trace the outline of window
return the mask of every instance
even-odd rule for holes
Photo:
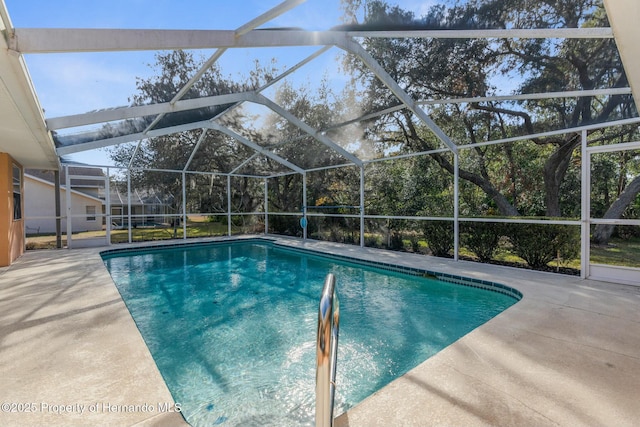
[[[22,219],[21,192],[21,168],[14,164],[13,167],[13,219],[18,220]]]
[[[96,207],[94,206],[86,206],[86,216],[87,214],[86,220],[89,221],[95,221],[96,219]]]

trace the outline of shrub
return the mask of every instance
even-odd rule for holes
[[[302,228],[300,225],[298,217],[288,216],[282,216],[274,215],[269,217],[269,232],[274,234],[278,234],[292,236],[302,236]]]
[[[544,267],[558,256],[564,259],[573,259],[578,255],[580,248],[580,237],[579,230],[575,227],[556,224],[512,224],[509,228],[510,232],[509,237],[513,245],[514,252],[528,263],[533,268],[539,269]]]
[[[409,232],[408,236],[410,243],[412,252],[417,253],[420,251],[419,238],[418,234],[414,232]]]
[[[434,256],[445,257],[450,257],[450,252],[453,248],[453,224],[448,221],[432,221],[422,223],[422,229],[424,236],[429,248]]]
[[[350,232],[344,232],[343,234],[343,238],[342,242],[348,244],[359,244],[359,236],[357,237],[355,233],[352,231],[348,231]]]
[[[390,243],[389,245],[389,249],[398,251],[404,249],[404,243],[403,241],[401,232],[397,231],[393,231],[391,235]]]
[[[380,236],[376,235],[365,235],[364,242],[365,242],[365,246],[368,247],[379,248],[381,245],[381,240]]]
[[[503,223],[465,223],[460,226],[461,244],[473,251],[481,262],[486,262],[492,259],[498,247],[499,241],[504,229]]]
[[[231,218],[231,222],[232,226],[243,226],[244,224],[244,219],[242,215],[232,215]],[[228,216],[226,215],[222,216],[220,222],[224,225],[228,225]]]

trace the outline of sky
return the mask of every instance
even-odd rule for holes
[[[4,0],[14,27],[19,28],[121,28],[164,29],[212,29],[233,30],[279,4],[282,0],[181,0],[14,0]],[[115,53],[86,53],[26,55],[25,60],[46,118],[57,117],[130,104],[129,98],[136,93],[136,78],[147,78],[154,74],[149,64],[153,64],[155,52],[119,52]],[[310,30],[328,29],[341,23],[340,0],[308,0],[261,27],[294,27]],[[275,56],[279,67],[290,67],[319,48],[246,49],[228,50],[218,62],[224,75],[240,76],[246,73],[256,58],[266,62]],[[334,49],[306,67],[304,73],[300,69],[300,78],[312,82],[325,77],[337,82],[345,79],[335,63],[336,53]],[[421,17],[435,1],[431,0],[389,0],[389,4],[397,4],[406,10],[410,10]],[[95,150],[91,152],[72,155],[72,160],[96,164],[112,164],[104,150]],[[208,58],[214,51],[201,51],[202,58]]]

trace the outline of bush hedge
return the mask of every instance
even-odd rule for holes
[[[508,231],[508,235],[513,247],[513,251],[519,256],[527,262],[530,267],[538,269],[544,267],[550,262],[558,257],[567,260],[576,258],[580,251],[580,235],[578,227],[558,224],[509,224]]]
[[[505,232],[505,224],[501,223],[479,223],[462,223],[460,226],[460,233],[461,245],[466,247],[475,253],[480,262],[487,262],[493,259],[499,244],[500,238]]]
[[[426,222],[423,222],[421,226],[423,234],[429,248],[434,256],[445,257],[451,257],[450,253],[453,248],[453,223],[448,221],[430,221]]]

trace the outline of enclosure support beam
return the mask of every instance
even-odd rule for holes
[[[227,208],[228,206],[227,212],[228,232],[228,236],[232,236],[231,223],[231,176],[227,174]]]
[[[233,30],[189,30],[123,29],[16,28],[9,40],[9,49],[22,54],[41,53],[135,51],[175,50],[179,49],[190,50],[197,49],[306,46],[331,45],[337,40],[349,37],[377,37],[394,38],[405,37],[458,39],[478,38],[482,39],[505,38],[613,38],[612,28],[500,29],[454,30],[357,31],[330,31],[280,30],[276,31],[252,30],[240,36]]]
[[[308,219],[307,218],[307,177],[306,172],[302,172],[303,184],[303,195],[302,218],[304,223],[303,232],[303,239],[306,240],[307,238]]]
[[[130,243],[132,243],[132,238],[131,203],[131,174],[130,169],[127,169],[127,213],[128,241]]]
[[[581,265],[580,274],[582,279],[589,278],[590,250],[590,225],[589,221],[590,217],[590,160],[591,162],[590,154],[587,150],[587,130],[582,130],[581,135],[581,222]]]
[[[362,166],[362,160],[349,152],[323,134],[317,131],[307,124],[302,121],[292,114],[261,94],[254,94],[254,98],[250,101],[263,105],[282,117],[306,133],[338,153],[351,162],[358,166]]]
[[[189,168],[194,157],[205,137],[208,130],[209,129],[203,128],[202,133],[198,139],[191,153],[189,158],[186,163],[183,169],[183,171],[187,171]]]
[[[588,131],[619,126],[634,125],[640,123],[640,117],[629,118],[601,123],[590,124],[576,127],[531,134],[520,136],[494,140],[471,144],[466,144],[459,147],[460,150],[473,149],[483,146],[493,145],[525,140],[532,140],[538,138],[543,138],[551,136],[568,134],[581,132],[584,130]]]
[[[364,165],[360,167],[360,246],[363,247],[365,246],[364,238],[365,228],[364,216],[365,214],[365,200],[364,196],[365,184],[365,169]]]
[[[187,240],[187,223],[186,200],[186,174],[183,170],[182,175],[182,209],[183,217],[182,215],[183,231],[183,240]]]
[[[56,248],[62,248],[61,229],[61,215],[60,180],[60,173],[59,169],[54,171],[55,201],[56,229]]]
[[[268,178],[264,178],[264,201],[265,221],[264,220],[265,228],[265,234],[269,234],[269,225],[268,220],[269,216],[268,193]]]
[[[239,37],[253,30],[259,26],[273,19],[307,0],[286,0],[273,8],[255,18],[239,27],[235,31],[235,36]],[[191,79],[179,91],[170,102],[172,105],[182,98],[187,92],[226,51],[228,48],[221,48],[217,49],[211,57],[205,62]]]
[[[457,261],[459,260],[459,154],[456,152],[453,153],[454,159],[454,223],[454,260]]]
[[[452,152],[457,153],[457,146],[427,114],[405,90],[401,87],[375,59],[372,55],[365,50],[359,43],[352,39],[346,39],[338,45],[344,50],[358,57],[391,91],[397,98],[427,126]]]
[[[228,173],[231,175],[234,174],[240,170],[245,166],[258,157],[260,153],[256,152],[237,166],[232,170]]]
[[[503,95],[482,97],[451,98],[445,99],[433,99],[417,100],[416,105],[428,105],[459,104],[466,103],[475,103],[497,101],[505,101],[509,102],[521,100],[526,100],[558,98],[620,95],[631,94],[631,89],[628,87],[616,88],[551,92]],[[401,104],[395,106],[369,113],[363,115],[343,122],[333,124],[328,127],[323,129],[324,131],[339,128],[354,123],[356,123],[404,109],[405,105]]]
[[[334,46],[325,46],[317,51],[313,54],[304,59],[274,78],[255,90],[256,94],[262,92],[294,72],[303,66],[333,47]],[[214,121],[223,115],[227,114],[239,106],[243,103],[243,101],[239,101],[232,106],[226,109],[211,119],[211,121]]]
[[[131,167],[132,169],[134,160],[137,154],[140,149],[142,142],[142,140],[139,140],[137,143],[135,148],[129,160],[128,167],[129,170]]]
[[[66,206],[66,216],[67,248],[70,249],[72,248],[72,209],[71,202],[72,204],[70,186],[71,181],[70,176],[70,171],[68,165],[65,165],[64,169],[65,171],[65,184]]]
[[[111,121],[117,121],[131,119],[159,114],[165,114],[216,106],[245,101],[250,96],[245,92],[239,92],[237,93],[212,96],[190,99],[173,103],[167,102],[153,104],[121,107],[95,112],[64,116],[51,118],[46,120],[48,130],[56,130],[103,123]],[[149,125],[144,133],[150,130],[151,125]]]
[[[184,96],[191,88],[211,67],[222,55],[226,52],[227,48],[218,48],[207,60],[200,68],[190,79],[179,91],[173,98],[170,102],[171,105],[175,105],[177,101],[181,100]],[[158,118],[153,122],[157,123],[159,120]],[[159,117],[160,119],[165,114],[161,114]]]
[[[201,121],[197,122],[154,130],[152,130],[146,133],[142,132],[110,138],[88,142],[59,147],[55,150],[59,157],[61,156],[111,146],[166,135],[207,127],[210,123],[209,121]]]
[[[110,190],[110,169],[106,167],[105,188],[105,215],[106,237],[106,241],[107,245],[111,245],[111,213]]]
[[[264,148],[242,136],[238,134],[226,127],[216,123],[210,123],[207,127],[225,134],[233,138],[239,142],[251,148],[257,152],[299,173],[303,173],[303,169],[286,160],[270,151]]]

